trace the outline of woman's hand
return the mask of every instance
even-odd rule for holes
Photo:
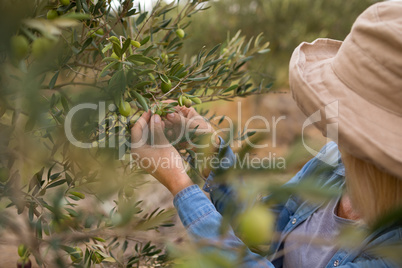
[[[204,177],[208,176],[211,170],[208,164],[208,160],[215,156],[218,151],[220,143],[220,139],[209,122],[203,117],[196,112],[194,108],[190,108],[177,106],[175,108],[176,112],[174,113],[167,114],[165,123],[167,131],[166,130],[167,135],[172,142],[182,141],[184,136],[184,141],[179,144],[180,147],[193,147],[193,150],[197,152],[203,152],[197,156],[197,162],[202,164],[204,160],[207,162],[202,165],[204,168],[200,171]],[[201,138],[198,144],[192,143],[189,133],[192,133]]]
[[[160,182],[174,195],[193,184],[188,176],[185,171],[183,160],[177,151],[168,141],[164,133],[164,124],[159,115],[155,115],[151,116],[151,112],[145,112],[138,120],[131,129],[132,143],[131,145],[133,161],[141,168],[145,170],[155,177]]]
[[[210,123],[203,117],[196,112],[194,108],[188,108],[184,106],[177,106],[173,108],[175,108],[176,112],[167,114],[165,124],[166,124],[167,134],[168,138],[175,142],[184,138],[185,138],[187,143],[190,143],[189,138],[189,134],[193,133],[197,136],[204,135],[209,139],[209,143],[216,148],[218,148],[220,143],[219,137],[214,134],[214,130]]]

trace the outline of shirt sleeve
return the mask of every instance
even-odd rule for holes
[[[186,188],[177,194],[174,199],[174,205],[184,226],[192,238],[197,241],[204,240],[213,248],[214,252],[218,251],[231,261],[240,262],[240,267],[274,267],[267,259],[250,251],[240,239],[236,237],[232,229],[229,227],[228,232],[221,236],[220,230],[222,219],[221,214],[217,211],[215,207],[197,185],[193,185]],[[204,250],[208,250],[208,248],[203,248]],[[242,251],[242,255],[238,253]],[[241,261],[239,259],[241,255]]]
[[[215,177],[216,175],[214,171],[211,171],[203,187],[204,191],[210,194],[211,200],[217,211],[222,214],[226,211],[228,213],[228,209],[232,210],[237,207],[235,193],[234,189],[228,185],[224,183],[215,181]],[[225,142],[220,136],[220,145],[217,157],[219,161],[219,167],[218,172],[221,172],[230,168],[234,166],[236,161],[236,157],[232,150]]]
[[[339,265],[336,267],[341,268],[369,268],[373,267],[378,268],[397,268],[401,266],[395,263],[391,263],[390,261],[383,259],[379,259],[368,260],[356,262],[355,263],[349,262],[342,265]]]

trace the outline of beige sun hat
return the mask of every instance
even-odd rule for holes
[[[394,1],[388,1],[373,5],[363,12],[355,22],[350,33],[343,42],[329,39],[318,39],[311,43],[302,43],[294,50],[290,63],[289,75],[292,94],[298,105],[306,115],[310,116],[318,111],[323,119],[315,123],[325,136],[332,136],[327,132],[328,124],[338,123],[338,142],[346,150],[354,156],[372,163],[384,170],[402,179],[402,2]]]

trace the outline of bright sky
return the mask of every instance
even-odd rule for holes
[[[158,1],[156,0],[134,0],[134,6],[138,6],[138,3],[140,3],[142,8],[145,4],[145,9],[150,10],[154,3]],[[175,0],[165,0],[166,3],[170,3],[174,1]],[[116,0],[114,0],[116,4],[116,1],[118,4],[118,1]]]
[[[157,2],[157,0],[137,0],[137,1],[136,0],[134,1],[134,5],[135,7],[138,3],[142,3],[141,4],[142,7],[145,3],[145,8],[148,9],[150,9],[155,2]],[[174,1],[175,0],[168,0],[165,2],[170,3]]]

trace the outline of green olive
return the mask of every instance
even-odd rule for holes
[[[129,198],[130,196],[131,198],[134,194],[134,189],[131,187],[128,186],[124,188],[124,195]]]
[[[179,38],[183,39],[181,38],[184,38],[185,34],[184,30],[180,28],[176,30],[176,34]]]
[[[81,261],[83,257],[83,251],[78,247],[74,247],[74,249],[75,251],[70,254],[70,259],[71,259],[73,263],[77,263],[81,262]]]
[[[180,95],[178,99],[178,102],[179,106],[184,106],[187,99],[187,97],[183,95]]]
[[[65,6],[68,6],[70,4],[70,0],[60,0],[60,3]]]
[[[192,105],[192,101],[190,99],[186,98],[183,102],[184,105],[188,108],[190,108]]]
[[[33,41],[32,46],[32,53],[36,58],[40,58],[46,55],[53,46],[53,42],[50,40],[43,37],[40,37]]]
[[[23,244],[20,244],[18,247],[18,254],[20,257],[24,257],[27,251],[27,247]]]
[[[85,199],[85,194],[83,193],[78,192],[74,191],[70,191],[70,194],[77,197],[81,199]]]
[[[131,45],[137,48],[141,47],[141,46],[140,42],[133,40],[131,40]]]
[[[4,168],[0,168],[0,182],[3,182],[4,183],[8,181],[10,175],[9,172],[8,168],[2,167]]]
[[[47,19],[52,20],[58,17],[59,16],[57,11],[55,10],[49,10],[47,13]]]
[[[120,59],[117,55],[117,54],[113,52],[111,55],[111,57],[115,59],[120,60]],[[119,64],[115,64],[112,68],[116,70],[120,69],[119,68]]]
[[[120,42],[118,38],[116,36],[112,36],[107,39],[112,42],[114,41],[115,42]]]
[[[196,104],[200,104],[203,102],[197,97],[191,97],[190,99]]]
[[[16,59],[20,60],[26,57],[28,53],[29,47],[29,43],[27,39],[23,36],[21,35],[17,35],[19,36],[13,36],[11,39],[11,47],[13,55]]]
[[[160,57],[162,62],[166,64],[168,63],[169,57],[167,54],[163,53],[161,53]]]
[[[104,35],[104,30],[101,28],[100,28],[94,32],[99,35]]]
[[[87,34],[87,36],[90,36],[92,38],[96,38],[97,36],[96,35],[96,31],[92,29],[93,30],[90,30]]]
[[[164,82],[162,82],[161,87],[162,92],[165,93],[169,92],[171,90],[172,86],[171,82],[172,81],[168,80],[168,83]]]
[[[101,263],[103,261],[104,257],[100,254],[98,252],[94,252],[91,257],[92,261],[97,264]]]
[[[119,113],[123,116],[128,117],[130,115],[131,111],[131,107],[129,103],[124,101],[125,102],[121,102],[119,106]]]
[[[242,235],[244,241],[249,245],[257,245],[261,244],[266,243],[270,240],[272,234],[274,223],[274,218],[271,212],[266,208],[262,206],[256,206],[247,211],[239,217],[239,230]]]

